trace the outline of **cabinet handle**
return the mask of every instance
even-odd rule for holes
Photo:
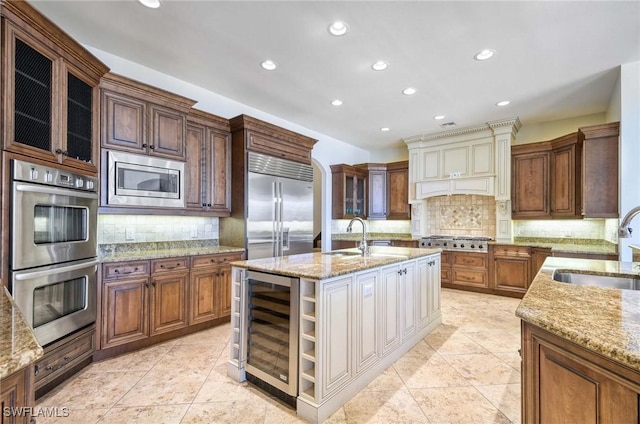
[[[39,366],[37,365],[36,364],[34,370],[34,374],[36,377],[39,373]]]
[[[63,154],[63,151],[59,148],[55,150],[55,153],[58,154]]]
[[[149,288],[149,283],[147,283],[149,282],[145,283],[145,287],[148,288]]]
[[[145,143],[143,143],[142,146],[144,148],[146,148],[148,145]]]
[[[134,271],[122,271],[122,272],[117,269],[113,271],[115,272],[114,273],[122,274],[125,275],[130,274]],[[135,272],[136,271],[139,269],[135,268]]]
[[[151,285],[155,288],[156,287],[156,283],[154,280],[152,283],[151,281]]]
[[[212,206],[209,202],[207,205],[207,207],[211,207]]]
[[[165,267],[164,265],[160,265],[160,267],[168,270],[172,270],[179,266],[180,265],[179,262],[176,266],[170,267]]]
[[[153,150],[154,148],[155,150],[155,146],[154,145],[150,145],[149,148]]]

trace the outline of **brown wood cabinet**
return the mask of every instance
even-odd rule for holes
[[[218,317],[230,316],[231,310],[231,267],[230,262],[241,258],[241,254],[233,254],[229,255],[205,255],[192,258],[190,285],[190,311],[189,324],[193,324],[208,321]]]
[[[546,218],[550,217],[549,186],[549,173],[551,146],[547,143],[528,144],[512,146],[512,184],[511,188],[512,214],[512,219],[525,219]]]
[[[4,124],[3,149],[22,155],[61,164],[85,171],[98,176],[98,141],[99,107],[98,82],[109,69],[74,40],[25,1],[4,1],[0,6],[2,18],[3,95],[2,120]]]
[[[526,246],[506,245],[497,244],[489,246],[489,255],[491,279],[491,286],[496,294],[508,295],[512,296],[521,297],[527,290],[532,280],[531,271],[531,249]]]
[[[70,376],[83,368],[91,362],[92,356],[96,349],[95,327],[93,325],[74,333],[70,336],[53,343],[44,348],[44,356],[35,363],[34,373],[35,377],[35,389],[36,397],[38,397],[55,387]]]
[[[594,253],[588,252],[571,252],[555,251],[552,255],[553,257],[576,258],[598,260],[611,260],[616,261],[619,259],[617,254],[598,253],[592,252]]]
[[[530,275],[531,277],[531,281],[533,281],[538,273],[547,257],[550,257],[552,253],[551,248],[535,247],[531,247],[531,271]]]
[[[441,283],[442,287],[447,287],[452,281],[452,267],[453,253],[448,251],[442,251],[441,256]]]
[[[102,336],[101,345],[102,349],[146,338],[153,335],[181,328],[187,325],[186,305],[188,273],[188,258],[173,258],[148,261],[103,264],[102,299]]]
[[[448,252],[451,256],[451,272],[450,283],[446,284],[442,283],[442,287],[475,289],[477,291],[489,292],[488,271],[488,258],[487,253],[466,252],[458,251]]]
[[[387,164],[387,185],[388,213],[386,218],[390,220],[407,220],[411,219],[411,210],[408,199],[408,188],[409,184],[408,173],[408,161],[401,161]]]
[[[165,91],[109,72],[100,82],[102,115],[102,147],[141,154],[180,160],[185,160],[185,146],[187,114],[195,101]]]
[[[0,389],[0,424],[16,424],[21,423],[26,424],[35,423],[32,420],[32,415],[28,408],[33,408],[35,405],[33,386],[33,380],[34,366],[30,365],[25,368],[14,373],[3,379]]]
[[[562,422],[567,423],[638,423],[640,418],[640,373],[539,328],[527,322],[522,323],[522,354],[523,362],[522,385],[522,421],[528,423]]]
[[[582,127],[576,132],[545,142],[512,146],[512,219],[574,218],[615,218],[619,216],[618,207],[618,144],[619,122],[594,126]]]
[[[374,163],[355,164],[355,168],[359,168],[367,173],[366,179],[362,182],[366,181],[367,193],[366,219],[386,219],[388,210],[387,207],[387,169],[386,164]],[[346,198],[350,198],[350,193],[345,190]],[[345,205],[345,213],[351,206]],[[345,179],[350,177],[345,174]],[[346,181],[346,185],[350,184]]]
[[[187,210],[213,216],[229,216],[231,209],[231,135],[228,120],[192,108],[188,118],[185,147],[187,163],[185,169],[185,198]]]
[[[348,219],[356,217],[366,218],[367,208],[367,171],[359,167],[344,165],[331,165],[332,175],[332,219]]]

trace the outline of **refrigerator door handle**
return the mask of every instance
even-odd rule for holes
[[[283,256],[284,252],[284,224],[283,220],[284,215],[283,211],[284,205],[284,201],[283,186],[282,182],[278,182],[279,192],[279,240],[279,256]]]
[[[278,254],[278,219],[278,211],[279,213],[278,204],[278,199],[276,183],[275,181],[271,181],[272,189],[273,212],[272,225],[272,236],[271,234],[272,242],[272,256],[277,258]]]

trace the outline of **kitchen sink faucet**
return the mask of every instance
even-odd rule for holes
[[[636,215],[640,213],[640,206],[637,206],[629,211],[623,219],[618,229],[618,237],[622,238],[626,238],[631,237],[632,230],[629,226],[630,222]]]
[[[362,238],[359,245],[358,249],[362,252],[362,256],[367,256],[369,248],[368,250],[366,235],[366,225],[364,220],[358,217],[352,218],[346,229],[347,234],[352,232],[352,226],[354,221],[359,221],[362,225]]]

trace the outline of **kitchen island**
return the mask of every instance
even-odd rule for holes
[[[250,300],[251,272],[257,272],[290,279],[298,290],[297,300],[291,301],[291,321],[295,320],[297,325],[291,325],[291,332],[295,332],[291,343],[296,345],[291,359],[298,372],[280,379],[293,381],[294,404],[299,416],[311,422],[322,422],[415,345],[441,323],[440,298],[440,249],[425,249],[382,247],[372,247],[369,255],[363,257],[357,249],[232,262],[232,336],[228,375],[236,381],[244,381],[249,373],[246,368],[251,363],[250,324]]]
[[[640,277],[640,264],[627,262],[557,258],[547,258],[517,310],[516,315],[522,319],[522,350],[523,360],[522,383],[522,422],[588,422],[637,423],[639,418],[640,392],[640,290],[606,288],[594,286],[602,276],[624,278],[632,287]],[[553,271],[579,274],[587,285],[558,282],[553,279]]]

